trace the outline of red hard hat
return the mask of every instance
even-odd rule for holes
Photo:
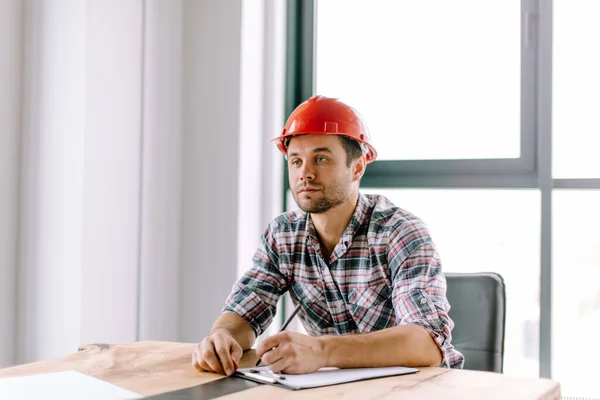
[[[304,134],[324,134],[343,135],[365,145],[368,150],[366,156],[367,163],[374,161],[378,155],[372,144],[367,126],[362,116],[353,108],[337,99],[318,95],[312,97],[297,107],[289,117],[281,135],[273,140],[277,145],[278,149],[285,155],[287,154],[286,141],[292,136]]]

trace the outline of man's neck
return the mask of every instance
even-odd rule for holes
[[[320,239],[321,244],[324,248],[324,255],[328,258],[338,242],[350,222],[356,207],[358,199],[358,190],[353,190],[351,194],[346,201],[332,208],[325,213],[311,214],[311,219]]]

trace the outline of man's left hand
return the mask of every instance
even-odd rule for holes
[[[298,333],[285,331],[266,338],[257,346],[256,353],[261,360],[262,364],[269,365],[271,371],[293,374],[299,374],[315,372],[320,368],[325,366],[325,356],[322,343],[318,338]]]

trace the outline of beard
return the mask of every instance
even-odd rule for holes
[[[301,196],[300,191],[306,185],[299,185],[296,190],[292,192],[294,199],[301,210],[307,213],[317,214],[326,212],[332,208],[346,201],[349,195],[351,186],[350,181],[346,182],[348,179],[340,179],[333,182],[328,188],[321,185],[314,184],[310,184],[311,187],[315,187],[320,190],[314,194],[319,198],[313,198]]]

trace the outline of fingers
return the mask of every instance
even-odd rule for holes
[[[207,370],[221,374],[225,374],[224,373],[222,366],[216,351],[214,341],[210,340],[205,342],[202,348],[201,356],[204,362],[208,365],[209,369]]]
[[[200,343],[196,345],[192,354],[192,363],[194,367],[198,370],[202,372],[204,371],[215,372],[223,374],[223,370],[219,360],[215,352],[214,345],[211,339],[207,338]]]
[[[206,365],[203,361],[201,354],[201,344],[196,344],[194,347],[192,354],[192,364],[196,370],[203,372],[203,371],[207,371],[209,370],[208,365]]]
[[[243,350],[241,346],[235,341],[232,341],[232,344],[230,348],[230,352],[232,360],[233,361],[235,365],[234,366],[237,371],[239,364],[243,354]]]
[[[215,339],[214,344],[215,351],[220,361],[220,365],[225,374],[229,376],[233,374],[235,370],[235,366],[230,353],[231,346],[232,345],[222,338],[219,337]]]
[[[216,372],[221,374],[232,375],[238,369],[239,363],[243,353],[241,346],[231,337],[220,335],[216,335],[205,338],[200,344],[196,345],[192,353],[192,364],[197,370],[202,371]]]
[[[256,353],[258,357],[262,359],[264,354],[279,346],[283,343],[290,342],[291,338],[288,332],[281,332],[266,338],[256,347]]]
[[[276,343],[277,343],[273,338],[275,337],[270,337],[264,338],[262,342],[258,344],[255,350],[258,357],[258,358],[262,359],[264,354],[269,351],[273,348],[277,346]]]
[[[275,373],[281,373],[281,372],[285,373],[289,372],[285,369],[290,367],[291,362],[290,358],[281,358],[274,363],[269,365],[269,370],[270,370]]]
[[[276,341],[268,342],[264,340],[265,347],[277,344],[276,348],[268,348],[263,353],[261,357],[262,363],[268,365],[270,370],[276,373],[296,374],[299,373],[313,372],[318,369],[321,365],[312,365],[316,363],[309,361],[316,358],[313,349],[305,343],[306,338],[293,333],[280,333]]]
[[[273,367],[276,363],[281,361],[284,356],[284,352],[281,346],[280,346],[265,353],[263,357],[261,359],[263,365],[268,365],[270,370],[274,372],[280,372],[273,369]]]

